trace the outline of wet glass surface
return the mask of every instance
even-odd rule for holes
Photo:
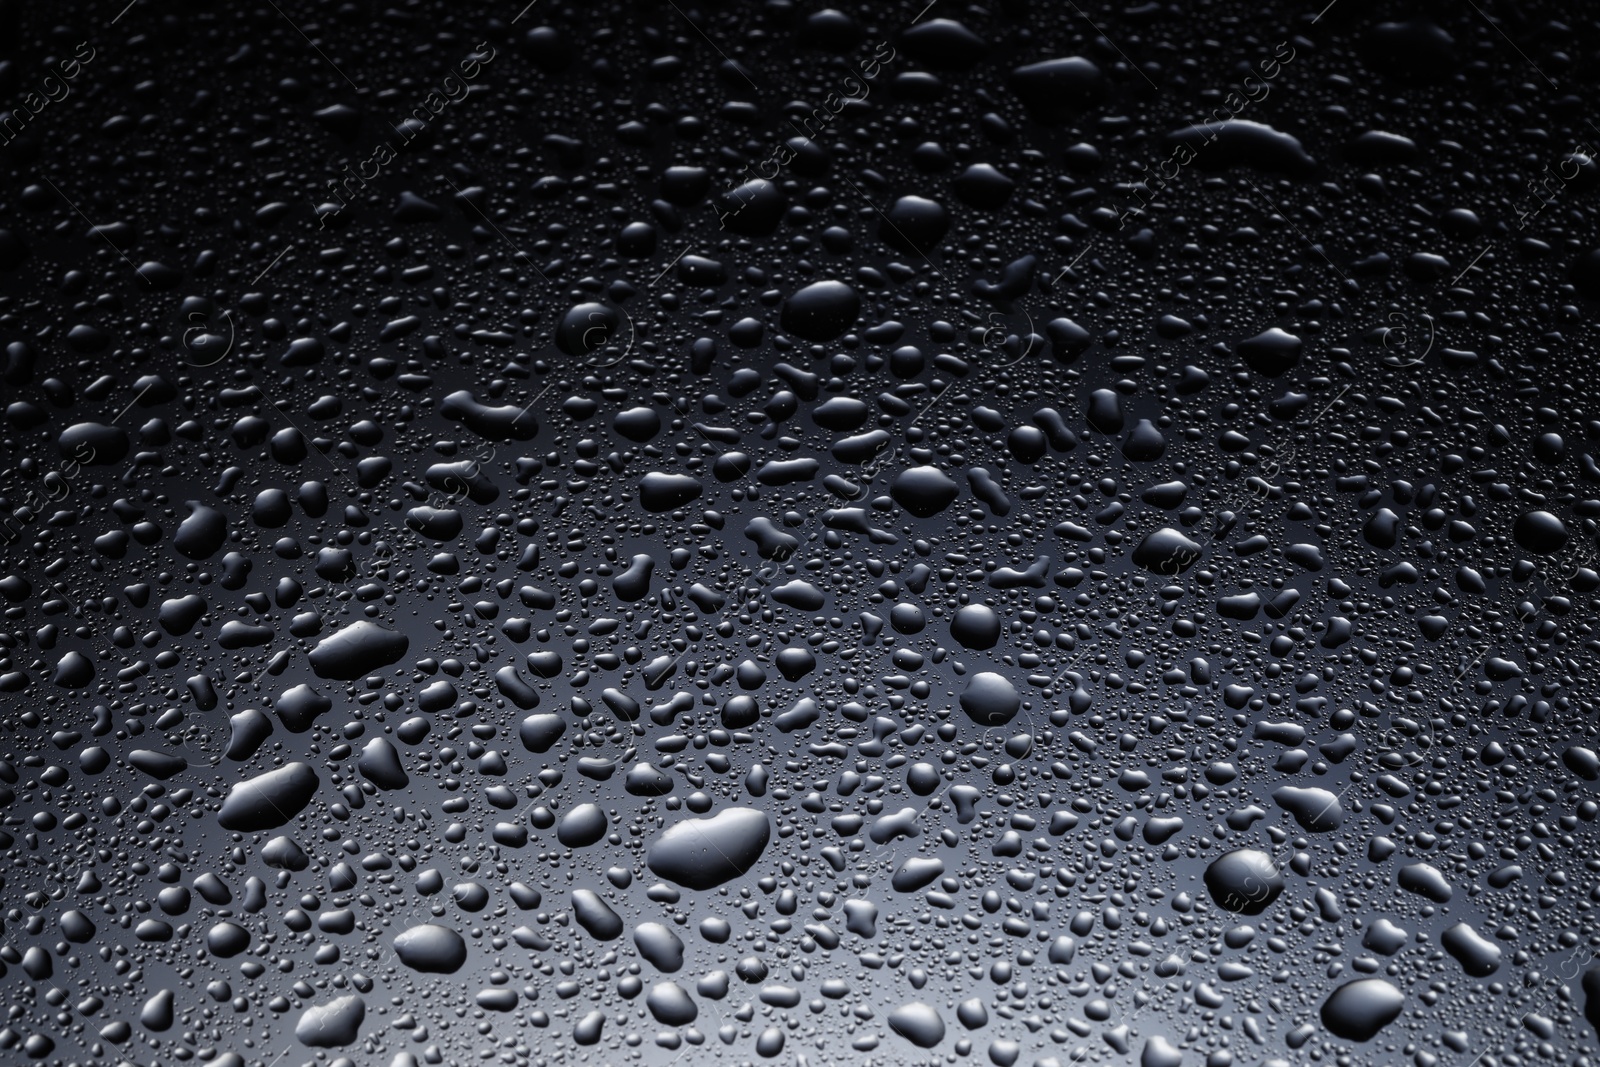
[[[1600,601],[1600,392],[1592,365],[1600,271],[1591,13],[1535,6],[952,3],[314,4],[0,4],[0,495],[0,903],[1,1063],[266,1065],[576,1064],[1505,1065],[1593,1062],[1600,1011],[1596,603]]]

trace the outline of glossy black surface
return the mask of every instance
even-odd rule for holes
[[[677,3],[600,5],[134,4],[1,5],[0,246],[0,556],[1,1061],[71,1064],[1097,1064],[1591,1063],[1600,1019],[1595,703],[1600,467],[1592,302],[1600,295],[1590,13],[1474,4],[1255,10],[1215,5]]]

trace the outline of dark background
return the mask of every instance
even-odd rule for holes
[[[1592,301],[1600,295],[1593,20],[1587,11],[1502,3],[1294,6],[776,3],[568,5],[138,3],[0,5],[0,141],[0,319],[6,423],[0,442],[0,776],[4,808],[2,1060],[64,1063],[550,1062],[1029,1063],[1574,1063],[1594,1057],[1595,729],[1597,442]],[[771,841],[719,886],[698,891],[650,869],[666,827],[743,807],[766,813]],[[467,960],[445,976],[403,964],[394,938],[426,921],[458,932]],[[222,808],[241,783],[294,763],[316,772],[313,792],[273,794],[243,826]],[[406,641],[361,659],[320,642],[363,619]],[[654,921],[684,942],[680,971],[646,960],[634,934]],[[574,919],[573,890],[595,890],[623,921],[621,935]],[[306,1012],[353,995],[366,1011],[348,1034]],[[1242,848],[1272,866],[1226,886],[1212,864]],[[931,884],[894,888],[911,857],[943,863]],[[674,981],[696,1006],[689,1024],[661,1008]],[[377,738],[394,750],[405,781],[362,755]],[[606,816],[598,841],[572,836],[589,803]],[[875,926],[847,925],[846,900],[875,905]],[[564,732],[541,752],[526,717]],[[476,57],[468,93],[446,84]]]

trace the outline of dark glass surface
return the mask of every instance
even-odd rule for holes
[[[1535,5],[1217,5],[650,3],[134,3],[0,4],[0,389],[0,903],[1,1063],[266,1065],[562,1064],[1507,1065],[1592,1062],[1599,1019],[1596,683],[1600,441],[1592,304],[1600,295],[1592,12]]]

